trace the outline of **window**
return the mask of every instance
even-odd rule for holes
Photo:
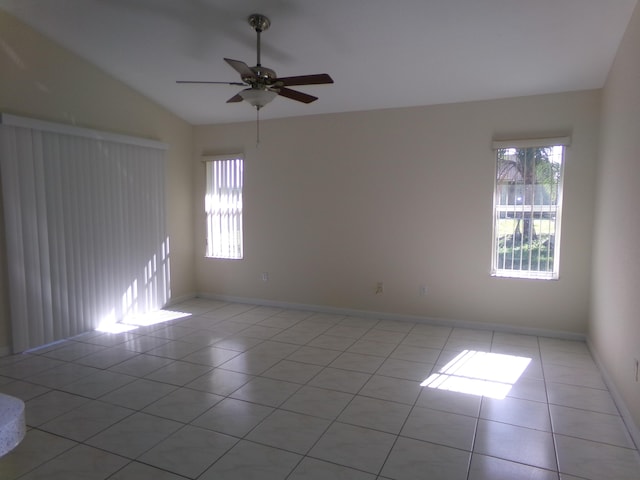
[[[492,265],[491,275],[498,276],[544,279],[557,279],[559,270],[559,255],[563,173],[565,149],[569,142],[567,137],[527,141],[500,141],[493,144],[496,151],[496,170],[494,198]]]
[[[205,201],[206,223],[206,257],[232,259],[243,259],[243,229],[242,206],[243,174],[243,159],[241,155],[207,157],[206,162],[206,194]]]

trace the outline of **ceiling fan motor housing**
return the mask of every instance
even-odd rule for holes
[[[270,22],[269,18],[263,15],[259,14],[251,14],[248,18],[249,25],[258,32],[266,31],[270,26]]]
[[[255,66],[250,68],[254,75],[253,77],[247,75],[242,77],[243,81],[251,85],[264,86],[270,86],[274,84],[277,79],[276,72],[273,70],[260,65]]]

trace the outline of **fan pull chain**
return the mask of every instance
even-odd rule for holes
[[[259,113],[260,109],[256,109],[256,148],[259,147],[260,141],[260,130]]]

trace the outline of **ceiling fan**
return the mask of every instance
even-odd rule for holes
[[[266,16],[259,14],[253,14],[248,17],[248,24],[257,32],[257,61],[255,66],[251,67],[241,61],[227,58],[223,59],[240,74],[242,82],[192,81],[177,81],[177,83],[204,84],[223,84],[249,87],[230,98],[227,103],[246,101],[259,110],[272,100],[278,95],[307,104],[317,100],[316,97],[287,87],[293,86],[327,84],[333,83],[333,79],[327,74],[319,74],[285,77],[278,78],[275,71],[261,65],[261,33],[269,28],[271,23]]]

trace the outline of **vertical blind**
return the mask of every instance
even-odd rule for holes
[[[169,299],[169,248],[165,225],[165,145],[161,143],[6,115],[0,117],[0,169],[4,207],[11,320],[14,352],[19,352],[78,334],[127,317],[162,307]]]
[[[241,155],[225,156],[207,157],[206,164],[206,186],[205,209],[207,220],[207,232],[206,257],[233,259],[243,259],[243,159]]]

